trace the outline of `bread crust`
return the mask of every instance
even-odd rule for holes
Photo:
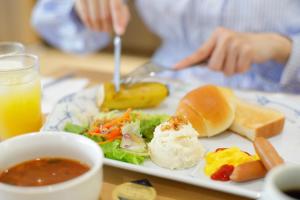
[[[193,128],[196,130],[200,137],[205,137],[207,132],[207,128],[203,119],[203,117],[188,105],[181,101],[176,112],[178,116],[179,115],[182,115],[186,117],[190,122],[193,121],[197,121],[197,123],[192,123]]]
[[[185,115],[193,126],[198,132],[200,137],[206,136],[208,137],[219,134],[229,128],[233,121],[235,112],[235,106],[233,109],[232,103],[217,86],[209,85],[204,86],[194,90],[185,95],[180,102],[176,113],[180,114]]]
[[[258,128],[257,128],[255,132],[256,132],[255,136],[258,137],[263,137],[268,138],[277,135],[281,133],[284,127],[285,121],[284,117],[277,119],[272,122],[269,123],[269,124],[262,126]]]
[[[244,102],[237,100],[237,108],[235,117],[236,117],[233,123],[230,127],[230,130],[251,140],[254,141],[256,137],[263,137],[268,138],[277,135],[282,132],[283,128],[284,128],[285,118],[283,114],[275,110],[257,105],[252,104]]]

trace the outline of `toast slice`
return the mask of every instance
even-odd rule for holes
[[[285,116],[281,112],[268,108],[252,104],[236,99],[237,106],[236,109],[235,118],[232,124],[229,129],[232,131],[237,133],[253,141],[257,137],[264,137],[266,138],[274,136],[282,132],[284,125],[285,120]]]

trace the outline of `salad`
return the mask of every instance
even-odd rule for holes
[[[101,147],[106,158],[107,158],[135,164],[142,164],[149,155],[147,143],[152,140],[155,127],[168,120],[170,116],[163,114],[147,114],[129,109],[125,112],[115,111],[99,113],[89,125],[84,126],[67,122],[63,130],[73,133],[82,135],[87,137],[98,143]]]

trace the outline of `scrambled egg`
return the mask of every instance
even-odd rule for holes
[[[207,153],[206,158],[205,156],[206,164],[205,168],[204,170],[206,175],[210,176],[215,172],[222,166],[226,164],[236,166],[243,163],[256,160],[259,160],[259,157],[256,155],[250,155],[242,151],[237,147],[232,147],[230,148],[226,148],[226,149],[215,152],[211,152]]]

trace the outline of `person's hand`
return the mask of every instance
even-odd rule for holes
[[[130,15],[128,7],[122,0],[75,0],[75,9],[78,15],[85,26],[94,31],[110,32],[113,30],[116,34],[121,35],[125,32],[128,23],[130,18]]]
[[[183,69],[201,62],[208,60],[208,67],[213,70],[222,72],[226,75],[232,75],[238,73],[243,73],[249,70],[252,63],[262,63],[270,60],[274,60],[284,64],[288,60],[291,50],[291,41],[283,36],[273,33],[242,33],[236,32],[223,28],[218,28],[212,35],[205,44],[194,53],[193,54],[177,63],[174,67],[177,69]]]

